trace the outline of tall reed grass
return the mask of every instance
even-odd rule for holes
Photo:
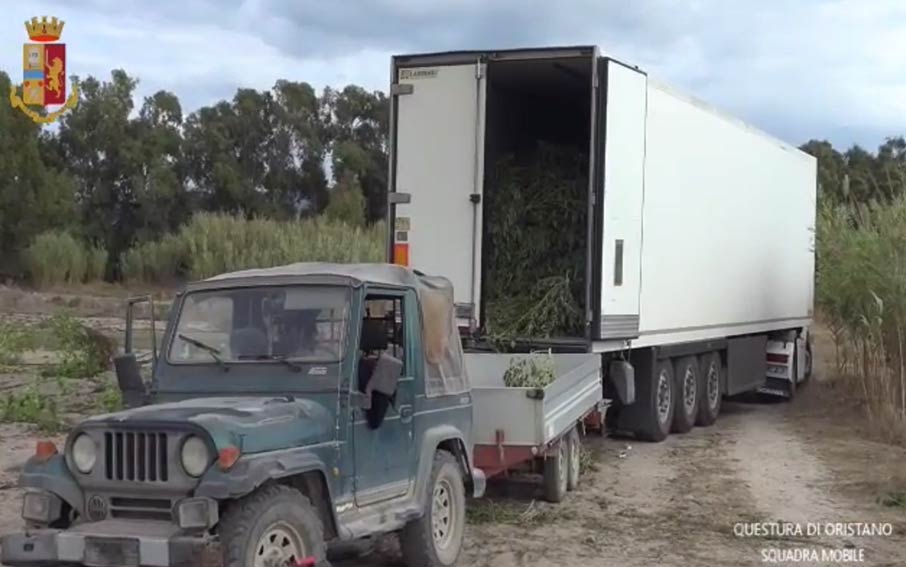
[[[850,207],[824,207],[819,211],[817,247],[817,301],[834,337],[836,350],[837,375],[854,399],[862,402],[873,425],[889,440],[906,442],[906,198],[889,203]]]
[[[385,230],[383,222],[367,227],[355,227],[342,222],[321,217],[287,222],[259,219],[248,220],[223,214],[198,214],[178,232],[159,241],[146,243],[132,249],[122,257],[123,272],[127,280],[163,283],[177,279],[199,279],[230,271],[259,267],[267,267],[297,262],[379,262],[385,259]]]
[[[50,231],[40,234],[23,252],[22,257],[27,277],[35,286],[42,287],[57,284],[73,284],[96,280],[103,277],[107,256],[106,250],[86,244],[66,232],[60,231]]]

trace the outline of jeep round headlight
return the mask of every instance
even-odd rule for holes
[[[82,433],[74,441],[72,447],[72,460],[78,471],[84,474],[90,473],[96,462],[97,451],[95,442],[89,435]]]
[[[205,442],[200,438],[196,436],[189,436],[183,443],[181,451],[181,459],[183,468],[188,475],[195,477],[200,477],[207,469],[211,462],[211,455]]]

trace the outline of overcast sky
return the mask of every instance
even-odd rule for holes
[[[0,68],[21,82],[21,43],[28,39],[22,22],[36,15],[56,16],[67,21],[62,40],[68,44],[68,73],[108,78],[110,69],[121,68],[140,79],[140,97],[163,88],[177,93],[187,111],[232,96],[237,87],[269,88],[280,78],[310,82],[317,88],[355,83],[370,89],[385,89],[389,79],[389,58],[392,53],[568,44],[597,44],[607,54],[636,65],[663,81],[674,84],[796,145],[811,138],[826,138],[843,147],[856,142],[874,150],[886,136],[906,134],[906,1],[900,0],[460,0],[45,0],[21,2],[0,0]]]

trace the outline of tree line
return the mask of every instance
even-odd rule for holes
[[[107,81],[89,77],[80,81],[81,99],[78,106],[60,118],[59,126],[43,129],[8,104],[0,104],[0,275],[15,275],[20,266],[20,252],[46,230],[65,230],[88,244],[107,250],[106,278],[118,279],[121,254],[136,244],[155,240],[178,229],[197,211],[228,213],[239,217],[287,220],[316,215],[327,207],[331,193],[362,193],[361,217],[367,222],[384,218],[387,159],[388,104],[384,93],[351,85],[339,90],[328,88],[319,93],[308,83],[280,80],[268,91],[240,88],[233,97],[185,114],[176,94],[161,90],[145,98],[137,109],[133,98],[138,80],[117,69]],[[0,70],[0,93],[9,92],[11,78]]]
[[[185,113],[175,93],[161,90],[145,98],[137,108],[134,96],[138,79],[116,69],[106,81],[90,77],[79,81],[82,93],[79,105],[61,118],[58,126],[43,129],[7,104],[0,104],[0,275],[17,275],[21,268],[21,251],[47,230],[64,230],[87,245],[106,251],[105,277],[112,280],[121,277],[120,260],[126,250],[175,232],[197,212],[225,213],[242,218],[289,220],[320,214],[331,202],[370,223],[385,217],[389,106],[386,94],[352,85],[339,89],[326,88],[318,93],[309,83],[280,80],[268,91],[240,88],[232,98]],[[812,140],[800,147],[819,159],[820,200],[835,204],[885,203],[906,193],[906,140],[892,136],[873,153],[855,145],[843,152],[824,140]],[[10,92],[10,77],[0,70],[0,93]]]

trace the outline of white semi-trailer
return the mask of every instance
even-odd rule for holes
[[[467,346],[481,349],[484,324],[483,283],[496,267],[483,260],[488,229],[496,221],[484,205],[490,164],[514,148],[550,139],[588,155],[587,220],[583,270],[585,329],[577,336],[523,338],[518,348],[601,353],[605,396],[613,400],[619,426],[651,441],[715,421],[723,396],[760,390],[791,397],[810,369],[808,334],[813,304],[816,161],[807,154],[650,78],[644,71],[601,55],[595,46],[498,51],[476,51],[397,56],[392,61],[389,224],[392,228],[388,254],[398,263],[451,278]]]

